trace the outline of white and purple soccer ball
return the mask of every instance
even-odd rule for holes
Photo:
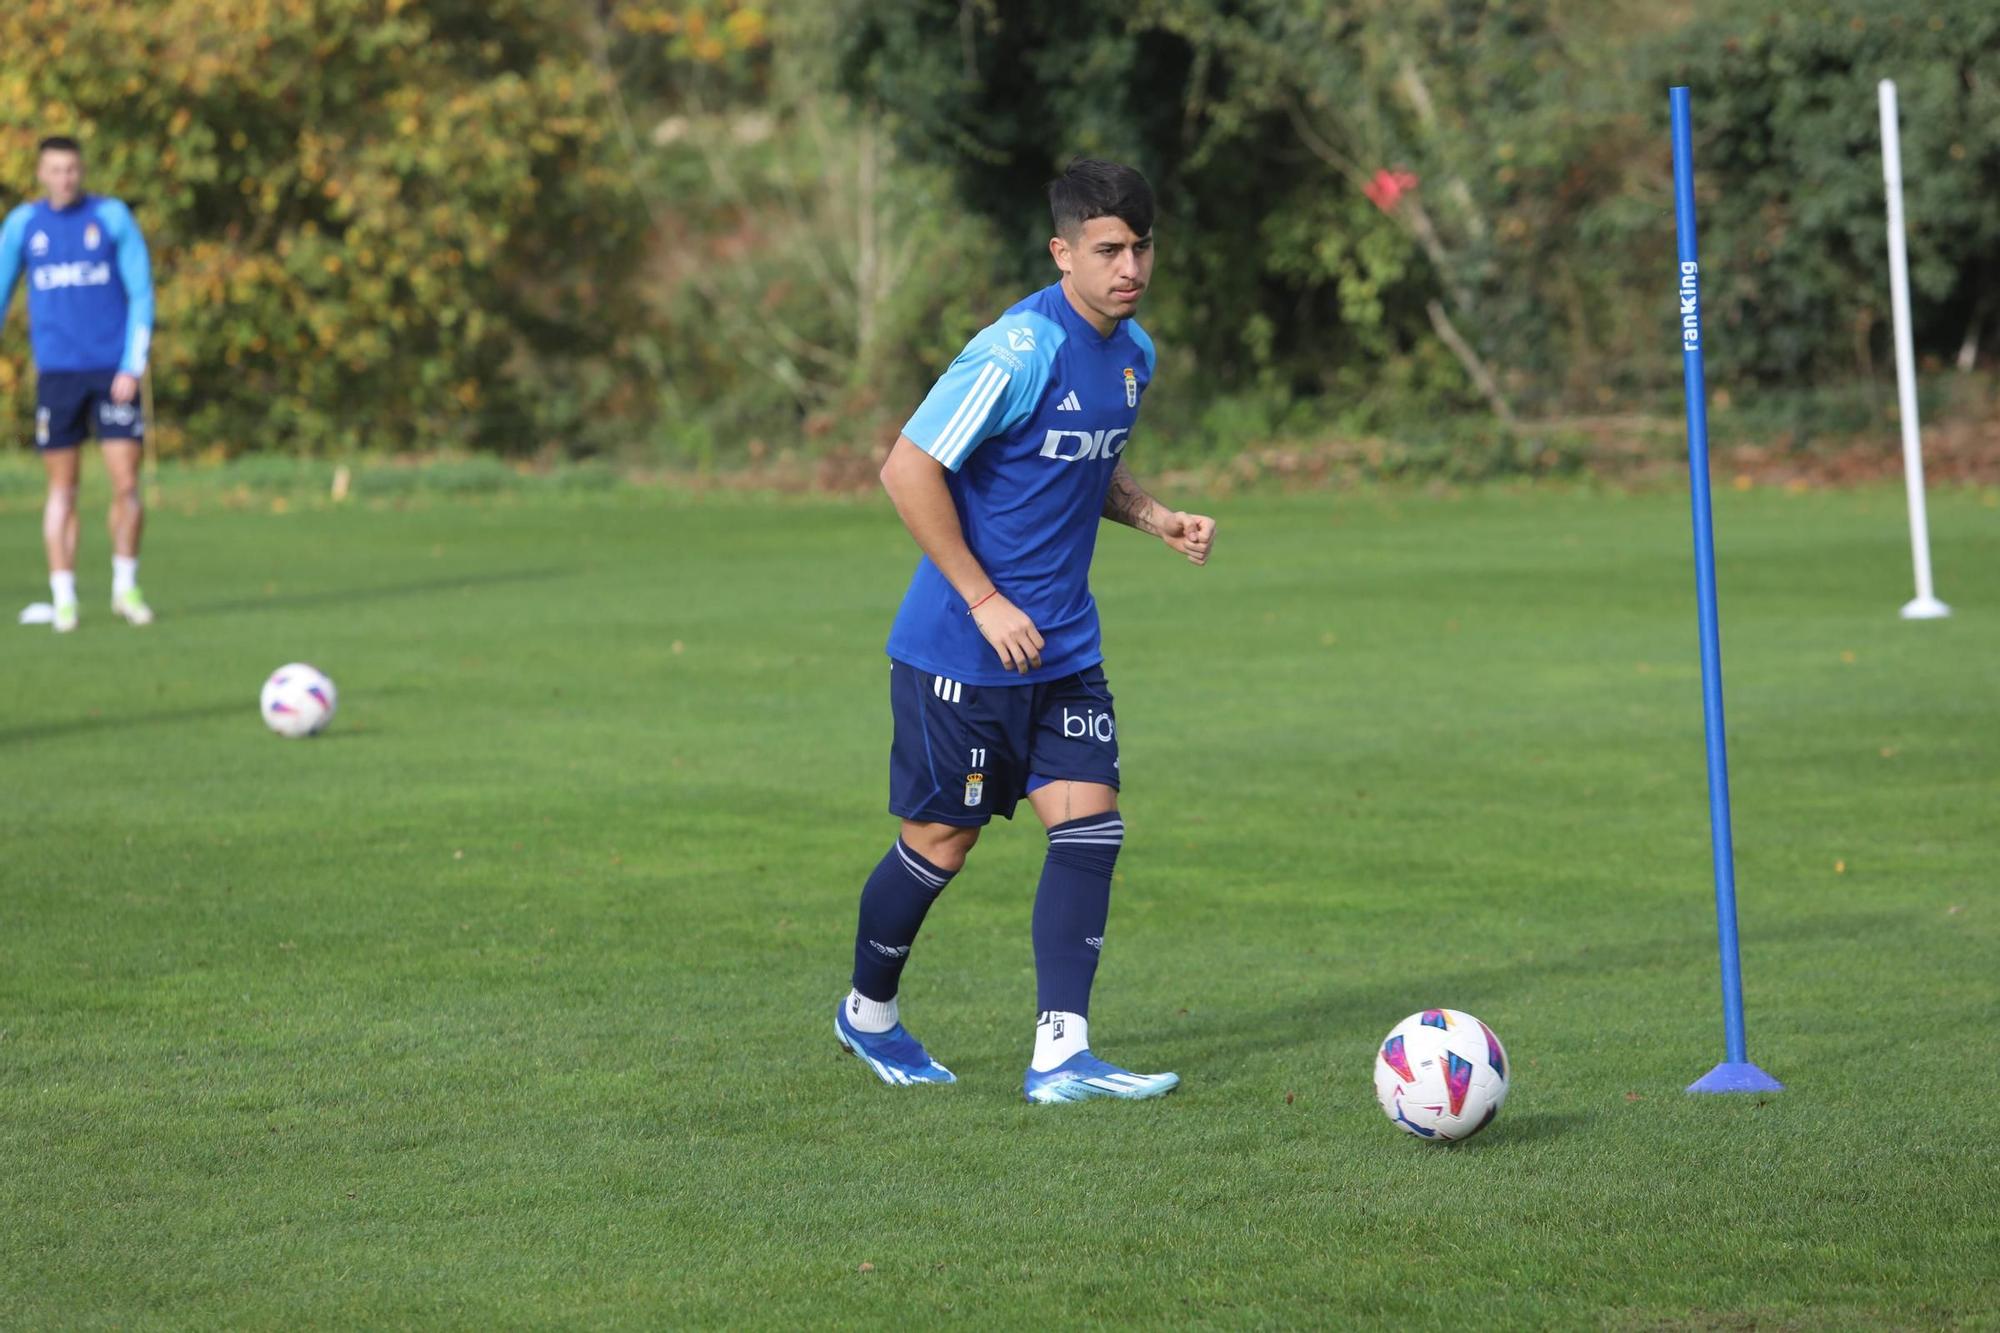
[[[1374,1067],[1375,1091],[1384,1113],[1404,1132],[1431,1141],[1456,1141],[1475,1135],[1494,1119],[1508,1092],[1508,1061],[1500,1040],[1487,1025],[1467,1013],[1448,1009],[1428,1009],[1412,1015],[1395,1026],[1380,1045]]]
[[[290,740],[316,735],[331,721],[337,707],[337,692],[331,679],[308,663],[291,663],[276,669],[266,681],[260,694],[260,709],[266,725],[275,733]]]

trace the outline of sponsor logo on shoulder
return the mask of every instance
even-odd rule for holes
[[[1034,351],[1036,346],[1033,328],[1020,327],[1007,330],[1007,338],[1009,349],[1016,351]]]

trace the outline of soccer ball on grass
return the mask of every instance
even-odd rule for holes
[[[1508,1064],[1503,1046],[1490,1028],[1470,1014],[1448,1009],[1429,1009],[1410,1016],[1394,1027],[1380,1046],[1374,1068],[1375,1090],[1383,1111],[1399,1128],[1417,1137],[1435,1141],[1453,1141],[1471,1137],[1493,1121],[1508,1091]]]
[[[291,663],[276,669],[266,681],[260,694],[260,710],[266,725],[281,737],[296,739],[315,735],[329,723],[336,709],[337,695],[334,683],[320,671],[306,663]]]

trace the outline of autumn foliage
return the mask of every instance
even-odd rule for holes
[[[162,450],[193,455],[261,448],[399,448],[457,443],[514,450],[585,445],[624,412],[642,411],[620,366],[631,350],[625,282],[643,238],[641,214],[611,143],[589,36],[570,7],[520,0],[408,3],[404,0],[27,0],[0,8],[0,205],[33,195],[33,145],[43,133],[73,133],[85,143],[88,187],[129,201],[152,245],[160,306],[153,375]],[[0,420],[26,419],[27,351],[18,301],[0,345]]]

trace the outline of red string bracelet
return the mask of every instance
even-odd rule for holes
[[[968,606],[967,615],[971,615],[980,606],[998,594],[998,589],[995,587],[977,601]]]

